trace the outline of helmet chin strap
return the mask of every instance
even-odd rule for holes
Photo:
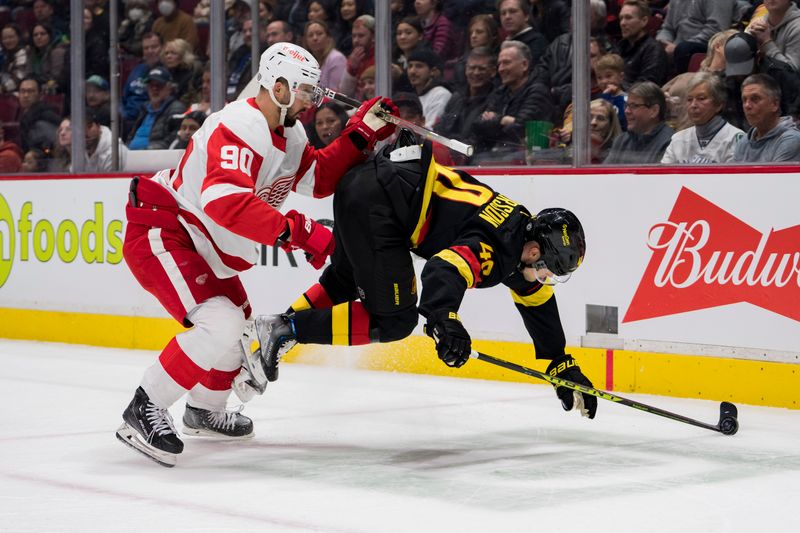
[[[271,87],[268,87],[267,89],[271,99],[280,109],[281,111],[279,118],[279,125],[285,125],[284,122],[289,108],[293,105],[295,97],[294,93],[290,91],[290,100],[288,104],[281,104],[275,96]]]

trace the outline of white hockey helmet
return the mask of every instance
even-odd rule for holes
[[[323,94],[318,85],[320,79],[321,71],[317,61],[312,54],[303,48],[292,43],[280,42],[269,47],[261,56],[257,78],[261,86],[268,90],[273,102],[282,109],[281,124],[285,114],[285,110],[292,106],[301,84],[311,86],[311,92],[303,92],[315,105],[319,105],[323,99]],[[288,104],[279,104],[272,91],[273,85],[280,79],[286,80],[290,93],[290,100]]]

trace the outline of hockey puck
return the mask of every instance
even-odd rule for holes
[[[737,433],[739,427],[738,420],[734,417],[729,416],[724,418],[720,421],[719,428],[720,432],[726,435],[733,435]]]

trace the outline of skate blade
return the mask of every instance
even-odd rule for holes
[[[253,438],[255,434],[253,431],[248,434],[240,436],[236,436],[224,435],[213,431],[200,428],[191,428],[184,426],[182,430],[183,435],[200,437],[223,441],[232,441],[247,440]]]
[[[144,442],[138,432],[131,427],[127,423],[123,423],[117,431],[116,434],[117,439],[162,466],[170,468],[175,466],[177,462],[177,455],[157,449]]]

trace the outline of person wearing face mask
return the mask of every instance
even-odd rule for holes
[[[143,53],[142,42],[142,37],[151,31],[155,19],[147,0],[128,0],[125,4],[125,12],[126,16],[120,24],[118,34],[119,44],[121,48],[130,54],[141,58]]]
[[[291,43],[279,42],[267,49],[260,57],[256,96],[230,102],[223,109],[208,116],[189,141],[178,168],[161,170],[151,178],[138,177],[132,180],[126,214],[128,223],[123,248],[124,259],[143,288],[153,294],[176,321],[189,329],[172,338],[156,361],[146,372],[128,407],[123,412],[124,422],[117,432],[117,439],[164,466],[174,466],[184,447],[176,432],[168,409],[183,396],[188,396],[183,419],[184,434],[242,441],[253,436],[253,421],[239,412],[226,411],[226,403],[242,368],[243,354],[242,337],[252,310],[239,274],[253,266],[259,257],[259,244],[303,251],[311,265],[319,270],[334,249],[330,231],[309,217],[292,210],[285,214],[279,211],[291,191],[318,198],[332,195],[345,171],[365,160],[377,142],[390,136],[396,127],[383,119],[383,113],[398,114],[390,99],[377,97],[362,104],[348,122],[341,135],[322,150],[313,149],[297,116],[322,101],[319,64],[308,51]],[[256,391],[240,386],[235,390],[242,401],[252,398]]]
[[[260,346],[245,362],[252,383],[258,384],[278,380],[279,359],[296,344],[344,345],[349,346],[398,341],[412,334],[421,314],[426,320],[425,333],[433,339],[438,356],[448,367],[458,368],[468,362],[472,350],[471,337],[457,314],[468,289],[483,289],[505,284],[532,340],[537,360],[550,360],[546,373],[591,387],[573,357],[565,353],[565,340],[552,283],[565,281],[582,264],[587,244],[581,223],[573,212],[560,208],[543,209],[537,215],[468,174],[435,162],[429,141],[420,146],[413,132],[401,130],[396,144],[378,151],[373,158],[344,175],[334,196],[334,251],[332,260],[315,285],[299,297],[286,314],[255,316],[254,331]],[[558,387],[555,391],[565,410],[578,409],[584,416],[595,418],[597,398]],[[420,301],[411,253],[428,261],[422,269]]]
[[[196,26],[191,15],[179,9],[176,0],[160,0],[158,3],[158,8],[160,15],[153,24],[152,31],[156,33],[162,37],[163,42],[167,42],[179,38],[186,40],[195,52],[203,53],[204,51],[198,50],[199,40]]]

